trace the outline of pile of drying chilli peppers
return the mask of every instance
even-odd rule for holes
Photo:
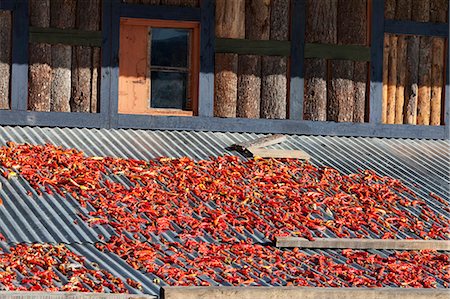
[[[19,291],[64,291],[71,292],[75,291],[86,292],[111,292],[122,293],[127,292],[123,282],[108,272],[100,269],[95,265],[87,265],[84,258],[70,251],[63,245],[39,244],[28,245],[24,244],[19,244],[8,249],[10,252],[3,251],[0,246],[0,290]]]
[[[226,156],[197,161],[186,158],[176,159],[164,158],[148,161],[107,157],[87,157],[80,151],[48,145],[33,146],[8,143],[7,147],[0,148],[0,164],[3,170],[3,176],[10,179],[18,175],[24,177],[38,192],[57,193],[75,198],[81,205],[79,217],[91,225],[108,225],[114,229],[115,235],[108,239],[100,235],[97,249],[114,252],[135,268],[154,275],[170,285],[265,285],[356,286],[389,286],[434,287],[438,278],[440,284],[447,286],[450,281],[448,255],[430,251],[394,253],[388,256],[362,251],[332,251],[310,254],[298,250],[278,249],[270,245],[275,236],[291,235],[312,239],[323,236],[348,237],[449,239],[448,219],[432,210],[436,208],[450,212],[448,203],[433,193],[429,199],[435,203],[432,207],[396,179],[380,176],[368,170],[344,176],[333,168],[320,168],[295,160],[254,159],[242,161],[236,157]]]

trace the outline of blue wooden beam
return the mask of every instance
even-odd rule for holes
[[[13,10],[12,48],[12,54],[11,61],[12,59],[11,76],[11,110],[19,110],[23,111],[27,110],[28,86],[28,43],[29,35],[28,0],[16,1],[15,9]]]
[[[299,120],[259,119],[229,118],[203,117],[154,116],[134,115],[119,115],[118,128],[124,128],[182,130],[211,131],[234,132],[275,133],[315,135],[349,136],[385,137],[392,138],[414,138],[437,139],[446,139],[445,126],[391,125],[363,123],[345,123]]]
[[[209,117],[213,116],[214,102],[214,71],[215,43],[215,0],[201,0],[201,13],[200,36],[200,59],[199,90],[198,111],[198,115]]]
[[[168,20],[187,21],[200,21],[201,17],[201,8],[189,7],[166,6],[158,5],[149,5],[131,4],[122,3],[120,6],[120,17],[138,18],[151,19]]]
[[[109,66],[110,72],[110,79],[109,108],[109,127],[114,127],[117,125],[118,117],[118,97],[119,75],[119,65],[120,33],[120,21],[121,7],[120,0],[111,0],[111,28],[110,37],[111,43],[110,45],[111,49]]]
[[[450,40],[448,35],[447,38],[447,49],[446,64],[445,62],[446,68],[446,80],[445,85],[446,83],[445,93],[444,118],[445,126],[446,138],[450,140],[450,82],[450,69],[449,65],[450,59]],[[448,11],[448,19],[450,22],[450,8]]]
[[[304,67],[305,45],[306,10],[306,0],[293,0],[291,3],[291,45],[290,68],[290,85],[289,108],[289,119],[298,120],[303,120],[304,81]]]
[[[99,113],[103,116],[104,123],[100,126],[108,128],[110,127],[109,118],[111,107],[111,102],[113,99],[111,96],[112,87],[111,89],[111,73],[118,67],[112,65],[112,21],[112,1],[102,1],[102,44],[101,67],[100,101],[99,105],[100,111]]]
[[[0,10],[14,10],[15,6],[15,1],[13,0],[0,0]]]
[[[343,123],[300,120],[260,119],[228,118],[202,117],[156,116],[119,114],[115,128],[154,129],[209,131],[232,132],[277,133],[311,135],[379,137],[396,138],[448,139],[445,126],[397,125],[372,124],[368,123]],[[75,127],[98,128],[107,121],[104,115],[88,113],[40,112],[0,110],[0,124],[5,125],[36,126],[63,127]]]
[[[371,26],[372,30],[371,35],[371,51],[370,74],[370,89],[369,112],[369,122],[373,124],[381,124],[382,120],[382,84],[383,60],[384,38],[384,0],[372,0],[372,17]]]
[[[397,34],[417,35],[432,36],[440,36],[448,38],[449,32],[449,27],[448,23],[438,23],[424,22],[408,21],[394,20],[386,19],[384,23],[384,28],[386,33]]]

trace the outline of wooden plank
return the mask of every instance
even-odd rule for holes
[[[311,52],[311,47],[321,47],[313,44],[315,43],[330,44],[336,44],[337,38],[336,29],[337,18],[336,14],[337,10],[337,0],[327,1],[306,0],[306,22],[305,41],[309,43],[305,45],[305,53],[304,92],[304,119],[308,120],[325,121],[327,117],[327,84],[328,70],[327,61],[322,57],[325,55],[320,55],[320,59],[309,59],[312,53],[320,52],[319,48]]]
[[[355,89],[353,80],[354,62],[347,60],[332,60],[328,62],[329,64],[329,80],[327,94],[328,101],[327,106],[327,120],[342,122],[353,122],[353,113],[355,101],[354,96]],[[359,43],[361,39],[358,35],[362,32],[364,35],[367,31],[361,28],[357,34],[353,31],[359,24],[361,18],[365,18],[360,14],[365,15],[366,9],[362,5],[366,2],[361,0],[357,1],[348,0],[346,1],[339,1],[336,8],[337,20],[337,44],[341,45]]]
[[[287,104],[288,88],[287,84],[288,58],[279,56],[266,56],[262,58],[261,66],[262,70],[261,95],[261,101],[260,114],[261,118],[268,118],[283,119],[287,118]],[[285,18],[290,14],[290,0],[274,0],[271,4],[270,29],[270,39],[273,40],[287,41],[289,38],[289,18]]]
[[[291,3],[291,46],[290,50],[291,52],[289,70],[290,68],[290,79],[289,90],[290,94],[289,99],[289,119],[298,120],[303,120],[303,114],[304,84],[304,66],[305,44],[305,31],[306,23],[305,19],[306,11],[306,0],[293,0]]]
[[[10,93],[11,65],[11,52],[12,20],[12,16],[11,12],[7,11],[0,11],[0,74],[2,74],[0,77],[0,109],[10,109]]]
[[[432,36],[448,37],[449,31],[448,24],[436,23],[429,22],[423,21],[410,21],[390,20],[386,20],[384,27],[385,32],[395,34],[411,35]],[[416,8],[413,10],[420,10],[420,8]]]
[[[402,288],[382,287],[373,288],[357,287],[294,287],[266,287],[262,286],[228,287],[220,287],[216,286],[204,287],[175,287],[163,286],[161,290],[160,298],[169,299],[227,299],[231,298],[250,299],[255,298],[278,299],[291,299],[295,298],[310,299],[345,299],[349,298],[356,299],[412,299],[444,299],[448,298],[448,289],[441,288],[437,289]]]
[[[51,65],[52,69],[51,92],[51,99],[50,110],[60,112],[70,112],[71,108],[69,103],[71,100],[71,79],[72,51],[72,47],[67,45],[57,44],[51,46]],[[64,1],[56,0],[50,0],[50,26],[62,30],[74,28],[76,20],[76,0],[68,0]]]
[[[245,150],[251,147],[255,148],[268,146],[276,144],[283,142],[287,140],[287,136],[280,134],[274,134],[272,135],[263,137],[248,141],[239,143],[232,145],[232,147],[237,149],[244,150]]]
[[[253,157],[270,158],[290,158],[294,159],[307,160],[307,162],[310,158],[310,155],[301,150],[293,150],[275,149],[271,149],[257,148],[251,147],[247,150],[255,156]]]
[[[399,36],[397,43],[397,67],[396,65],[397,71],[397,84],[395,98],[395,113],[394,124],[404,124],[404,115],[403,110],[404,112],[405,94],[405,90],[407,71],[407,40],[405,36]]]
[[[343,95],[339,99],[339,112],[343,121],[364,122],[366,96],[367,64],[364,62],[355,62],[349,61],[335,60],[331,62],[333,69],[340,69],[344,77],[336,77],[336,82],[332,76],[331,81],[331,87],[335,86],[335,82],[339,84],[339,90],[336,94],[340,93]],[[367,0],[348,0],[338,2],[338,44],[345,45],[352,45],[367,46],[368,35],[367,37],[367,21]],[[350,76],[345,78],[346,73]],[[329,91],[333,94],[333,89]]]
[[[51,95],[51,46],[48,44],[35,44],[31,43],[29,47],[29,83],[28,108],[32,111],[50,111]],[[30,0],[30,25],[32,26],[45,28],[50,26],[50,0],[41,1],[39,0]]]
[[[238,39],[224,38],[217,38],[215,51],[218,53],[234,53],[244,55],[246,54],[251,55],[263,55],[286,56],[290,55],[290,41],[263,40]]]
[[[214,116],[223,117],[236,117],[237,102],[238,74],[238,54],[216,54],[215,67],[215,86],[214,109]],[[241,0],[232,2],[223,0],[218,0],[216,6],[215,33],[217,37],[230,38],[243,38],[245,34],[245,1]],[[216,38],[216,49],[219,42]]]
[[[330,44],[310,43],[305,44],[305,58],[316,58],[337,59],[359,61],[371,61],[371,53],[370,48],[366,46],[354,45],[338,45]]]
[[[260,116],[261,83],[261,57],[256,55],[240,55],[238,58],[238,79],[237,98],[236,117],[249,118],[259,118]]]
[[[394,35],[389,35],[385,38],[389,38],[389,45],[390,45],[389,49],[388,70],[388,75],[387,98],[387,105],[386,124],[395,124],[395,115],[397,82],[397,53],[398,47],[397,49],[398,36]]]
[[[440,125],[443,118],[442,116],[444,79],[445,57],[445,38],[433,37],[432,40],[432,62],[431,85],[431,112],[430,125]],[[446,23],[447,15],[449,8],[449,3],[445,0],[435,0],[431,1],[430,16],[430,21],[437,23]]]
[[[292,237],[276,237],[276,246],[279,247],[317,248],[332,249],[375,249],[398,250],[422,250],[426,249],[443,250],[445,251],[450,250],[450,241],[446,240],[409,240],[387,239],[357,239],[335,238],[317,238],[313,241],[304,238]]]
[[[230,53],[256,55],[275,56],[289,56],[291,52],[291,46],[289,41],[263,40],[235,39],[220,38],[216,38],[216,53]],[[358,61],[371,61],[370,47],[357,45],[340,45],[320,43],[305,43],[305,58],[315,58],[338,59]]]
[[[395,105],[397,85],[397,48],[398,36],[389,34],[385,34],[385,38],[389,40],[388,45],[389,43],[388,53],[387,64],[382,67],[387,68],[387,87],[386,110],[386,124],[395,124]],[[395,18],[396,12],[396,0],[385,0],[385,9],[384,13],[386,20],[390,20]]]
[[[236,116],[246,118],[260,118],[262,72],[262,61],[261,56],[255,55],[239,55],[238,76],[238,87],[237,110]],[[245,38],[252,40],[268,40],[270,36],[270,15],[271,7],[269,1],[259,0],[245,0]]]
[[[379,103],[383,101],[383,61],[384,31],[383,27],[384,21],[384,0],[371,0],[372,6],[371,26],[371,46],[370,81],[369,118],[369,122],[373,124],[378,124],[382,123],[382,105]]]
[[[119,12],[121,17],[164,20],[192,21],[201,21],[202,14],[201,13],[201,8],[195,7],[188,7],[148,5],[120,3]],[[207,0],[206,3],[201,5],[209,5]]]
[[[73,51],[72,76],[72,95],[70,103],[71,112],[96,112],[91,110],[91,105],[97,106],[96,101],[96,96],[93,83],[97,79],[94,79],[94,72],[93,59],[94,49],[86,46],[74,46]],[[90,0],[84,5],[77,5],[77,25],[78,29],[89,31],[98,31],[100,28],[100,16],[101,12],[100,7],[100,0]]]
[[[346,60],[335,60],[329,62],[330,68],[331,79],[328,86],[327,93],[328,102],[327,103],[327,120],[339,122],[353,122],[354,98],[353,99],[354,88],[352,79],[353,77],[353,62]]]
[[[199,83],[198,116],[210,117],[213,116],[214,106],[214,58],[215,36],[215,1],[211,0],[202,0],[200,4],[201,13],[200,28],[200,66]]]
[[[420,37],[419,57],[418,84],[419,82],[418,91],[417,118],[417,125],[429,125],[430,121],[430,115],[431,109],[430,105],[431,97],[431,58],[432,52],[431,37],[427,36]],[[422,0],[420,1],[416,1],[417,6],[414,7],[413,14],[415,11],[417,20],[424,22],[428,22],[430,18],[430,0]]]
[[[87,46],[91,46],[102,47],[102,31],[92,31],[73,29],[44,28],[36,27],[29,27],[30,32],[29,39],[30,43],[38,43],[57,44],[72,45]]]

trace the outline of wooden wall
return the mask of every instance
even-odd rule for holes
[[[307,57],[304,61],[304,92],[303,115],[304,120],[350,122],[367,122],[369,118],[369,63],[360,59],[353,60],[311,57],[311,45],[318,44],[345,46],[352,45],[369,49],[370,41],[371,0],[306,0],[306,30],[305,37]],[[383,123],[397,124],[443,125],[444,106],[445,58],[448,50],[446,38],[434,37],[385,34],[383,70],[383,95],[381,101]],[[30,40],[29,49],[29,72],[28,109],[34,111],[98,112],[100,61],[101,52],[99,47]],[[289,118],[289,55],[275,54],[265,56],[244,54],[222,53],[215,54],[215,86],[214,115],[220,117],[265,118]],[[290,40],[290,0],[216,0],[216,39],[241,39],[279,42],[284,45]],[[101,33],[101,0],[29,0],[29,28],[91,31]],[[385,0],[385,19],[422,22],[448,23],[448,0]],[[10,109],[11,37],[11,12],[1,11],[0,17],[0,109]],[[122,0],[123,3],[199,7],[201,0]]]
[[[363,122],[368,120],[367,108],[368,104],[368,63],[363,61],[320,59],[313,58],[305,60],[305,86],[304,119],[320,121]],[[368,46],[369,36],[369,4],[367,0],[308,0],[306,18],[306,43],[319,43],[341,45],[353,45]]]
[[[384,44],[383,101],[382,117],[383,123],[389,124],[443,125],[445,68],[446,39],[440,37],[412,36],[386,34]],[[446,23],[448,18],[449,0],[385,0],[385,19],[408,20],[422,22]]]
[[[279,56],[240,55],[231,53],[217,53],[215,59],[215,89],[214,116],[223,117],[268,118],[287,119],[287,102],[288,86],[287,82],[288,58]],[[216,37],[255,40],[273,40],[284,41],[289,39],[289,14],[290,0],[216,0]]]
[[[28,109],[32,111],[79,112],[98,112],[100,61],[100,48],[85,46],[75,46],[63,44],[37,43],[29,43],[29,82]],[[101,0],[29,0],[29,22],[31,27],[43,28],[74,29],[89,31],[100,31],[101,13]]]
[[[0,11],[0,109],[10,109],[10,89],[11,67],[11,30],[12,20],[10,11]]]

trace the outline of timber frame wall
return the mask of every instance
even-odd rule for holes
[[[215,0],[201,0],[200,8],[184,7],[154,6],[122,3],[118,0],[102,0],[102,32],[87,33],[79,30],[64,31],[52,29],[43,32],[29,27],[28,20],[28,0],[0,0],[0,10],[12,10],[12,22],[11,110],[0,110],[0,125],[57,126],[103,128],[126,128],[219,131],[351,136],[368,136],[405,138],[450,139],[450,117],[449,50],[446,55],[445,110],[444,115],[445,125],[437,126],[403,125],[392,125],[382,124],[382,80],[384,33],[447,37],[448,50],[449,32],[448,24],[423,23],[410,21],[384,20],[384,0],[372,0],[370,62],[370,114],[368,123],[341,123],[325,121],[303,121],[304,75],[304,58],[314,53],[322,53],[319,58],[340,59],[350,57],[339,50],[339,46],[321,51],[314,51],[305,41],[305,24],[306,0],[291,0],[291,35],[290,42],[215,39]],[[190,21],[200,21],[200,64],[198,117],[166,116],[128,115],[118,113],[118,79],[119,29],[121,17]],[[28,71],[28,41],[47,42],[51,38],[77,45],[101,46],[101,79],[99,113],[55,112],[37,112],[27,111]],[[213,117],[214,102],[214,54],[228,52],[264,55],[272,54],[290,56],[290,76],[289,119],[283,120],[263,119],[225,118]]]

